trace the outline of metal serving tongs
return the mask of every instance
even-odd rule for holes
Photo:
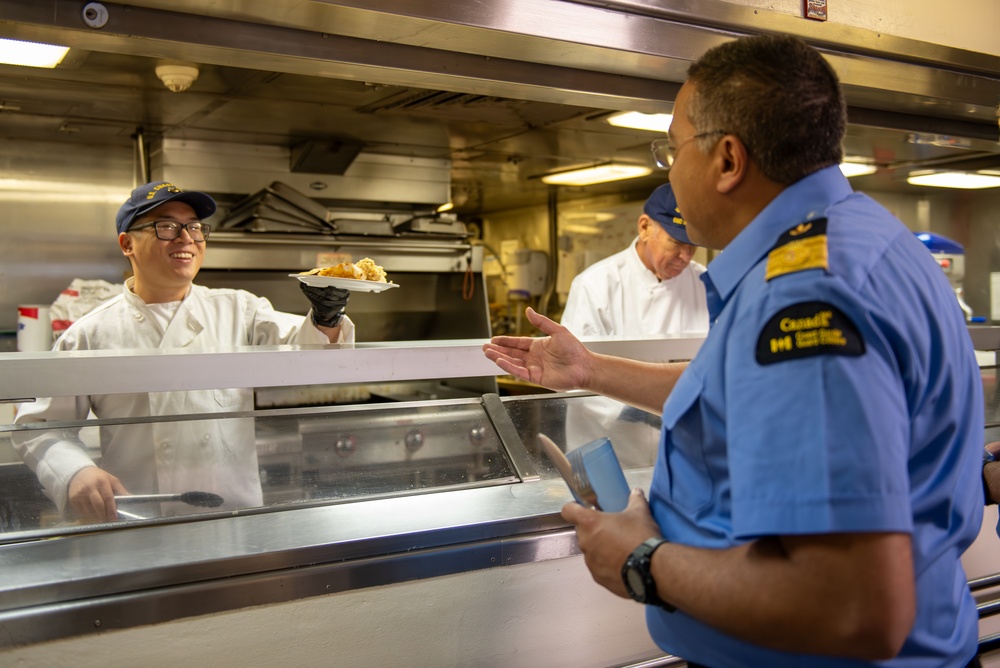
[[[115,495],[118,518],[125,520],[142,520],[150,518],[128,511],[122,510],[120,506],[135,503],[181,502],[198,507],[217,507],[223,503],[224,499],[219,495],[213,493],[200,491],[193,491],[175,494],[153,494]]]
[[[224,499],[220,495],[209,492],[199,491],[188,491],[190,492],[179,493],[120,495],[114,496],[116,504],[129,503],[170,502],[180,502],[199,507],[217,507],[223,503]]]
[[[543,433],[539,433],[538,437],[544,451],[564,480],[578,502],[585,506],[600,510],[596,493],[591,486],[578,450],[571,451],[568,458],[554,441]]]

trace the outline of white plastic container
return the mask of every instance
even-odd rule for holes
[[[17,350],[23,352],[50,351],[53,344],[49,305],[18,305],[17,335]]]

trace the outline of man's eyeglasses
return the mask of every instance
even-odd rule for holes
[[[683,141],[679,145],[674,146],[670,138],[657,139],[652,141],[650,148],[653,158],[657,166],[662,169],[669,169],[675,161],[677,155],[683,146],[697,139],[709,136],[731,134],[727,131],[723,130],[714,130],[696,134]]]
[[[180,236],[182,230],[187,230],[188,234],[193,241],[198,242],[205,241],[209,236],[211,227],[209,224],[198,221],[186,223],[181,223],[169,220],[160,220],[131,227],[128,231],[131,232],[153,227],[158,239],[170,241],[176,239]]]

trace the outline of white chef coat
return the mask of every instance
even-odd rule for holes
[[[637,236],[628,248],[589,266],[572,281],[561,323],[578,337],[648,338],[669,335],[707,336],[709,322],[705,288],[699,277],[707,268],[693,261],[676,277],[661,281],[643,264],[636,250]],[[609,437],[624,468],[652,466],[655,462],[660,437],[659,416],[627,406],[608,397],[595,397],[567,402],[566,449],[572,449],[603,436]]]
[[[577,336],[616,336],[630,338],[676,334],[706,335],[710,326],[704,286],[699,277],[707,268],[693,261],[677,276],[662,282],[644,266],[636,250],[637,236],[628,248],[591,265],[575,277],[571,285],[561,323]]]
[[[101,468],[118,477],[131,493],[180,493],[188,491],[209,491],[224,497],[223,509],[254,507],[262,504],[253,419],[246,418],[215,418],[108,426],[100,428]],[[193,286],[163,332],[148,306],[132,292],[132,278],[125,283],[122,295],[105,302],[79,319],[57,340],[53,350],[208,348],[256,345],[329,343],[327,336],[312,324],[311,313],[304,317],[275,310],[267,299],[239,290]],[[15,423],[86,419],[91,411],[100,419],[247,411],[254,409],[252,388],[227,389],[43,398],[21,405]],[[70,480],[80,469],[94,464],[74,430],[64,429],[29,438],[15,439],[15,447],[61,512],[65,511]],[[179,503],[163,504],[156,512],[165,515],[192,513],[200,509]],[[354,325],[346,316],[342,319],[339,342],[354,342]]]

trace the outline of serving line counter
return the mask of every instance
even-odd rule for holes
[[[642,607],[609,594],[591,581],[571,530],[558,515],[570,493],[536,445],[539,430],[572,446],[609,433],[624,464],[629,485],[649,489],[659,421],[587,393],[555,393],[508,397],[489,393],[477,398],[292,409],[0,427],[0,452],[11,451],[11,439],[48,429],[69,430],[90,446],[99,442],[101,431],[137,423],[167,423],[192,427],[237,420],[254,426],[264,505],[224,511],[197,507],[192,514],[161,518],[159,502],[132,507],[132,519],[84,527],[62,520],[25,466],[7,455],[0,481],[0,664],[54,665],[71,655],[78,666],[167,665],[197,657],[205,664],[382,665],[667,666],[682,663],[658,650],[646,634]],[[247,349],[214,352],[42,353],[0,355],[0,399],[102,393],[296,385],[339,379],[349,383],[433,377],[446,367],[449,376],[495,374],[499,371],[481,355],[481,340],[427,343],[359,344],[354,347]],[[985,614],[1000,600],[994,512],[975,547],[984,559],[966,566]],[[587,342],[592,349],[647,360],[687,360],[698,350],[700,339]],[[982,369],[987,397],[987,439],[1000,428],[995,367]]]
[[[607,432],[566,431],[567,412],[595,413],[595,429],[620,421],[647,460],[626,468],[630,484],[648,487],[657,438],[656,415],[639,423],[619,405],[609,412],[604,399],[581,392],[504,398],[489,393],[471,398],[22,425],[0,425],[0,523],[0,663],[48,664],[71,652],[77,665],[109,665],[104,635],[112,632],[122,665],[157,665],[191,658],[175,638],[210,644],[198,660],[231,664],[241,651],[249,664],[280,660],[298,665],[369,665],[468,665],[472,656],[488,664],[553,665],[672,663],[647,637],[641,609],[594,586],[578,553],[573,533],[557,514],[571,495],[537,448],[537,432],[578,444]],[[0,401],[45,396],[298,385],[329,382],[370,383],[448,377],[495,375],[500,371],[481,354],[482,339],[305,348],[283,347],[211,351],[20,353],[0,355]],[[194,507],[191,514],[162,517],[166,503],[129,504],[130,516],[115,523],[79,526],[62,518],[13,451],[12,441],[56,429],[79,438],[97,460],[102,433],[136,425],[167,426],[191,433],[234,422],[253,425],[264,503],[258,507],[221,511]],[[700,338],[587,342],[591,349],[648,360],[689,359],[699,349]]]

